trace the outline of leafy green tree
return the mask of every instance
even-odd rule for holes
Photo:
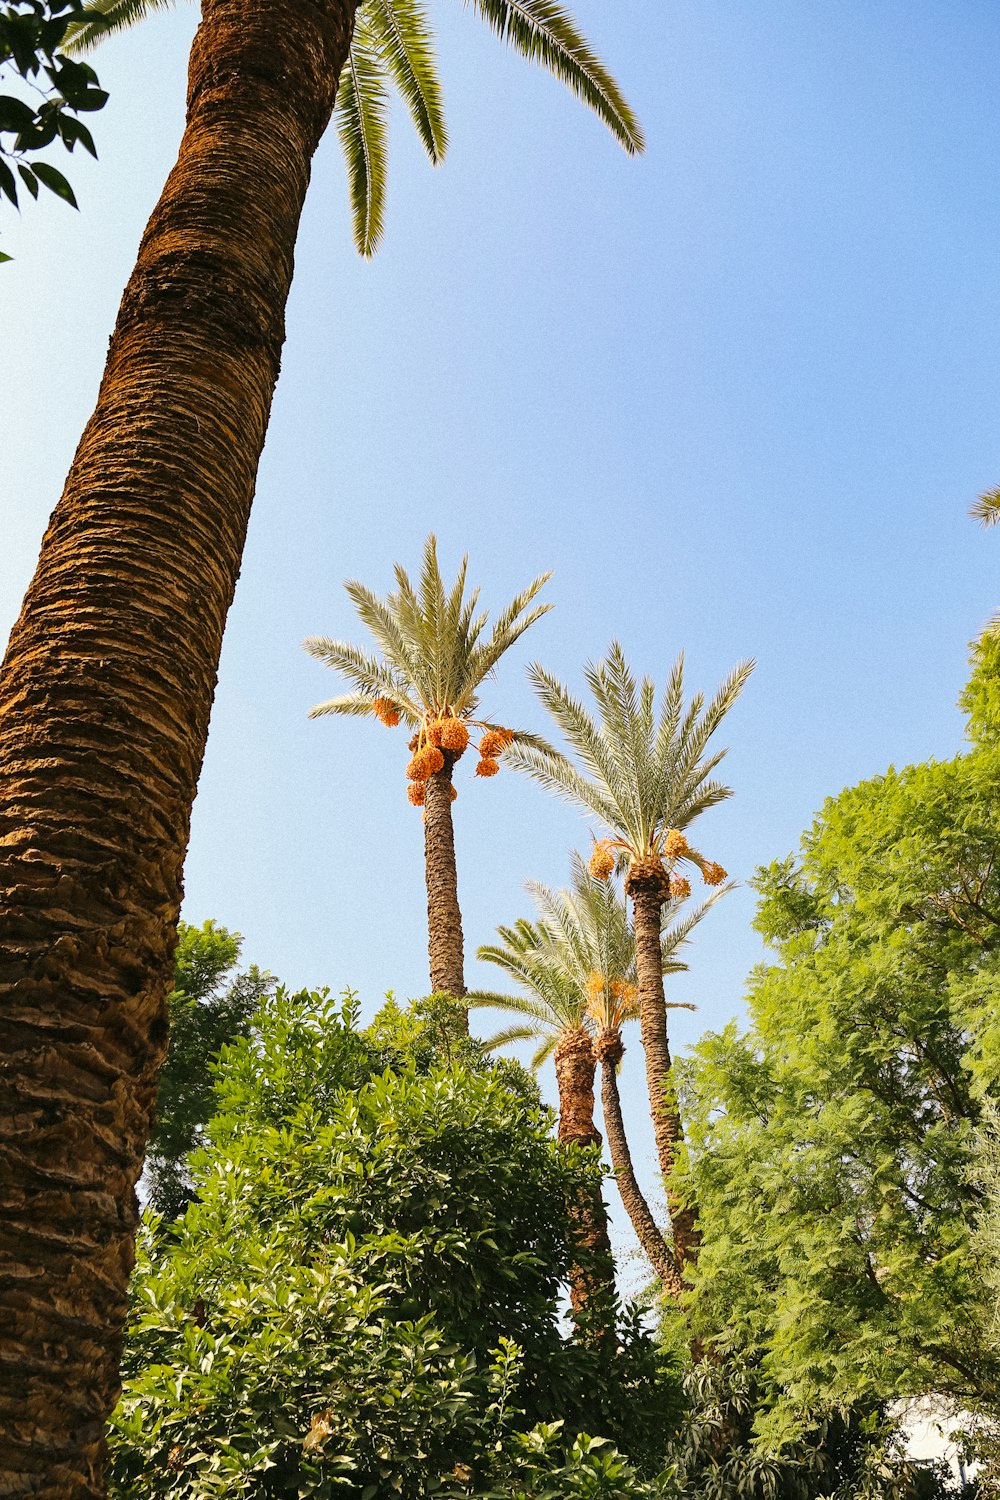
[[[403,1033],[398,1006],[367,1032],[358,1031],[356,1000],[278,993],[258,1036],[227,1049],[218,1076],[220,1112],[194,1165],[197,1199],[167,1236],[150,1220],[135,1281],[124,1393],[112,1426],[112,1494],[206,1500],[210,1496],[361,1496],[610,1494],[639,1492],[639,1473],[607,1448],[577,1436],[587,1430],[617,1441],[640,1472],[655,1473],[677,1410],[676,1380],[646,1333],[626,1321],[612,1363],[592,1346],[564,1337],[559,1318],[560,1287],[567,1271],[566,1205],[588,1164],[558,1149],[549,1132],[549,1118],[489,1067],[398,1064],[376,1072]]]
[[[159,1077],[155,1120],[146,1159],[146,1183],[150,1205],[170,1220],[184,1209],[192,1194],[186,1159],[202,1140],[204,1129],[215,1110],[216,1096],[212,1064],[222,1047],[249,1035],[258,1007],[274,992],[275,980],[255,967],[235,974],[243,938],[208,920],[201,927],[180,923],[175,963],[175,987],[169,998],[170,1036],[167,1058]]]
[[[463,931],[459,904],[451,803],[457,794],[453,784],[453,769],[470,743],[470,729],[480,731],[477,777],[495,775],[499,756],[512,742],[532,742],[532,736],[487,722],[479,713],[479,690],[514,643],[552,605],[531,603],[551,575],[540,575],[501,611],[487,637],[488,611],[477,612],[478,588],[466,596],[467,557],[463,559],[453,586],[446,590],[438,562],[434,535],[426,540],[418,588],[399,564],[394,568],[398,588],[383,599],[357,580],[344,585],[359,616],[375,639],[378,650],[374,655],[350,643],[322,637],[308,638],[304,649],[349,681],[352,691],[314,707],[310,716],[337,715],[375,717],[391,728],[402,722],[414,731],[408,768],[410,802],[423,809],[431,989],[458,997],[465,995]]]
[[[749,1031],[730,1026],[697,1048],[684,1088],[689,1129],[686,1183],[702,1207],[705,1237],[698,1266],[694,1315],[704,1337],[757,1359],[765,1398],[758,1428],[773,1447],[802,1431],[818,1413],[873,1408],[894,1398],[932,1392],[962,1403],[996,1402],[1000,1369],[983,1317],[983,1280],[972,1238],[980,1193],[971,1170],[983,1102],[995,1099],[1000,1076],[1000,1029],[996,997],[1000,971],[1000,749],[996,737],[993,645],[982,645],[965,703],[972,709],[973,746],[965,755],[888,772],[830,799],[803,842],[801,854],[760,870],[758,928],[777,955],[751,977]]]
[[[57,140],[71,153],[78,143],[96,157],[93,137],[79,115],[101,109],[108,98],[91,66],[64,54],[67,36],[87,13],[81,0],[8,0],[0,12],[0,85],[20,84],[19,94],[0,93],[0,194],[17,208],[19,185],[37,199],[40,184],[74,207],[78,206],[70,183],[57,168],[37,155]],[[90,23],[98,34],[102,24],[99,20]],[[0,251],[0,263],[11,257]]]
[[[297,233],[315,152],[332,115],[354,34],[360,0],[204,0],[188,68],[187,119],[177,159],[146,227],[111,339],[95,410],[81,438],[0,670],[0,884],[9,894],[0,911],[0,1150],[15,1166],[0,1188],[12,1274],[0,1283],[0,1312],[10,1356],[0,1363],[0,1468],[36,1494],[101,1496],[102,1430],[114,1398],[136,1219],[135,1196],[167,1041],[166,1011],[191,812],[205,747],[226,618],[233,598],[281,355]],[[522,52],[560,73],[566,36],[581,34],[557,0],[475,0],[474,11]],[[611,76],[598,63],[579,92],[606,95]]]
[[[605,661],[585,666],[585,677],[597,707],[597,720],[559,681],[536,662],[529,671],[539,697],[560,728],[574,759],[543,745],[514,744],[508,754],[512,764],[595,819],[606,834],[596,845],[589,868],[596,877],[610,875],[617,859],[626,869],[625,890],[632,899],[640,1023],[650,1106],[660,1168],[663,1175],[679,1271],[696,1256],[698,1240],[695,1209],[677,1196],[674,1165],[683,1133],[674,1083],[667,1029],[661,946],[662,909],[666,902],[684,899],[690,892],[689,882],[675,870],[682,861],[697,867],[708,885],[721,886],[727,872],[690,846],[685,833],[701,813],[729,797],[732,790],[711,778],[726,750],[709,751],[709,742],[752,672],[753,662],[740,663],[706,707],[701,693],[684,705],[683,659],[678,657],[657,713],[655,683],[648,677],[638,683],[618,643],[613,641]]]

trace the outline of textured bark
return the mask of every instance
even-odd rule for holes
[[[605,1029],[597,1039],[595,1049],[601,1067],[602,1089],[602,1106],[608,1149],[621,1199],[642,1247],[666,1293],[677,1300],[682,1296],[683,1283],[671,1250],[657,1224],[636,1178],[623,1119],[616,1071],[624,1052],[620,1033]]]
[[[331,114],[339,71],[349,48],[356,0],[207,0],[190,61],[187,122],[179,157],[148,224],[116,323],[96,409],[82,437],[0,674],[0,1495],[72,1500],[102,1495],[103,1426],[118,1391],[118,1365],[136,1218],[135,1192],[166,1035],[165,1013],[190,813],[203,754],[225,618],[232,598],[280,356],[295,237],[313,153]]]
[[[700,1240],[694,1211],[680,1200],[673,1180],[677,1151],[684,1137],[672,1072],[672,1065],[667,1030],[660,942],[661,912],[664,890],[662,879],[653,872],[638,874],[633,870],[626,885],[633,904],[641,1035],[656,1148],[670,1215],[676,1261],[680,1270],[696,1259]]]
[[[586,1192],[570,1204],[572,1245],[570,1272],[570,1300],[574,1322],[580,1332],[601,1342],[614,1339],[614,1266],[609,1239],[606,1209],[599,1183]],[[563,1032],[557,1044],[554,1055],[559,1104],[557,1137],[560,1145],[601,1145],[602,1139],[594,1121],[596,1060],[590,1035],[581,1028]]]
[[[445,751],[445,766],[426,781],[424,806],[425,874],[427,891],[428,939],[431,989],[458,998],[465,996],[463,932],[458,897],[451,792],[455,756]]]

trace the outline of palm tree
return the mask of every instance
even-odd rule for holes
[[[374,637],[379,653],[375,656],[350,643],[317,637],[306,640],[305,650],[349,681],[352,691],[314,707],[310,715],[374,716],[391,728],[402,722],[414,730],[407,773],[409,801],[423,809],[431,990],[461,998],[465,993],[463,931],[458,897],[452,809],[454,767],[470,743],[470,730],[479,731],[477,777],[491,777],[498,771],[498,758],[513,743],[530,744],[541,751],[547,747],[536,737],[489,722],[480,717],[478,691],[506,651],[551,605],[530,605],[551,574],[541,574],[500,613],[486,638],[487,611],[477,612],[479,589],[465,596],[468,558],[463,558],[454,585],[447,591],[438,564],[435,536],[430,535],[425,544],[419,587],[415,589],[403,567],[395,565],[397,589],[384,599],[356,580],[344,585],[359,616]]]
[[[166,1037],[166,1008],[192,803],[202,761],[226,615],[231,604],[280,359],[296,235],[314,152],[331,116],[353,36],[358,0],[204,0],[188,73],[188,114],[177,160],[146,228],[113,332],[96,409],[83,434],[6,654],[0,681],[0,1137],[4,1274],[0,1279],[0,1319],[6,1343],[0,1367],[0,1468],[7,1491],[72,1500],[102,1495],[103,1426],[117,1391],[119,1353],[137,1214],[135,1194]],[[579,31],[554,0],[474,0],[479,13],[523,52],[556,69],[588,72],[594,91],[618,95],[602,67],[586,68]]]
[[[707,705],[698,693],[684,709],[683,657],[676,661],[657,715],[655,683],[648,677],[637,683],[619,644],[613,641],[605,661],[585,666],[585,677],[596,704],[599,722],[561,683],[537,663],[529,669],[537,694],[560,728],[576,760],[545,746],[511,746],[509,761],[551,791],[581,807],[607,832],[594,846],[590,867],[594,876],[609,876],[617,863],[626,871],[625,891],[632,901],[641,1035],[657,1153],[665,1187],[679,1269],[695,1258],[698,1244],[695,1210],[679,1198],[674,1186],[674,1166],[683,1132],[674,1084],[667,1029],[661,946],[663,903],[688,896],[691,884],[676,869],[681,862],[698,868],[708,886],[721,886],[727,872],[689,845],[685,832],[701,813],[729,797],[732,790],[711,778],[726,750],[708,751],[709,741],[738,696],[753,667],[752,661],[739,664]]]
[[[529,993],[516,996],[477,990],[469,1002],[507,1010],[526,1018],[492,1037],[486,1044],[490,1049],[516,1040],[541,1039],[531,1065],[538,1067],[561,1043],[560,1016],[563,1012],[574,1026],[586,1028],[594,1061],[601,1064],[603,1113],[608,1149],[620,1195],[640,1243],[667,1293],[679,1299],[683,1284],[675,1262],[638,1183],[623,1120],[617,1077],[624,1053],[622,1027],[639,1016],[634,937],[615,879],[592,876],[576,853],[572,858],[572,890],[555,893],[540,883],[529,884],[539,915],[538,922],[500,929],[502,944],[480,948],[479,957],[504,967]],[[698,909],[678,919],[681,900],[665,902],[662,910],[661,965],[663,975],[685,971],[688,965],[677,956],[700,920],[731,883],[716,890]],[[525,939],[535,937],[529,970],[520,951]],[[593,1108],[594,1067],[591,1063],[590,1090]],[[667,1002],[666,1009],[694,1007]],[[559,997],[561,1005],[553,1005],[549,996]],[[545,994],[535,979],[545,980]]]
[[[531,1039],[539,1042],[531,1063],[536,1069],[551,1056],[554,1060],[559,1103],[557,1137],[563,1148],[601,1146],[602,1139],[594,1120],[596,1059],[591,1031],[587,1023],[587,996],[565,968],[554,933],[544,920],[535,924],[522,918],[513,927],[499,926],[500,944],[480,946],[477,957],[502,967],[526,992],[518,996],[482,990],[469,995],[470,1007],[501,1008],[524,1018],[485,1041],[486,1050],[494,1050],[515,1041]],[[570,1271],[570,1299],[575,1322],[608,1337],[613,1331],[614,1273],[605,1206],[599,1183],[570,1206],[573,1241]],[[559,898],[541,886],[534,890],[557,904]]]

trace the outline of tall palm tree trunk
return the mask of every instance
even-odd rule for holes
[[[663,893],[663,872],[633,873],[628,876],[627,889],[633,901],[641,1038],[645,1058],[646,1078],[659,1165],[663,1178],[673,1234],[675,1255],[680,1271],[697,1257],[699,1238],[695,1212],[680,1200],[675,1187],[674,1174],[677,1152],[684,1136],[672,1073],[672,1063],[667,1032],[660,940]]]
[[[574,1323],[584,1335],[604,1342],[614,1338],[614,1267],[608,1232],[607,1214],[600,1186],[597,1182],[591,1191],[585,1191],[571,1205],[571,1234],[570,1299]],[[590,1036],[582,1027],[563,1032],[555,1048],[554,1057],[559,1103],[557,1139],[564,1148],[574,1144],[600,1146],[602,1138],[594,1122],[596,1058]]]
[[[432,991],[447,993],[458,999],[465,995],[463,933],[457,886],[457,871],[452,813],[452,775],[455,756],[445,751],[445,763],[442,769],[430,777],[425,786],[424,821],[430,979]]]
[[[165,1012],[191,807],[204,750],[225,617],[232,598],[279,361],[296,232],[313,153],[332,112],[339,72],[349,49],[357,0],[207,0],[190,60],[187,122],[179,157],[148,224],[116,324],[96,409],[83,434],[0,677],[0,1494],[57,1500],[101,1496],[104,1422],[118,1391],[118,1364],[137,1211],[135,1193],[166,1036]]]
[[[620,1195],[641,1246],[667,1294],[678,1300],[682,1295],[683,1284],[676,1264],[637,1181],[623,1119],[617,1076],[624,1049],[620,1033],[613,1029],[604,1029],[595,1042],[595,1052],[601,1067],[601,1097],[608,1149]]]

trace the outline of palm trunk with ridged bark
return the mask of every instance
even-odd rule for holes
[[[463,932],[457,885],[457,870],[452,813],[452,778],[455,756],[445,750],[445,763],[442,769],[429,778],[425,786],[424,818],[425,872],[427,893],[428,939],[431,991],[448,994],[458,999],[465,996]]]
[[[627,892],[632,898],[642,1045],[644,1054],[648,1092],[660,1171],[663,1177],[677,1264],[681,1272],[696,1259],[700,1240],[694,1210],[680,1199],[673,1179],[677,1153],[684,1137],[674,1082],[667,1030],[661,954],[661,912],[664,894],[663,871],[637,872],[634,867],[627,880]]]
[[[118,1391],[118,1366],[137,1213],[135,1193],[166,1036],[165,1014],[191,809],[205,744],[225,618],[232,599],[280,355],[295,239],[313,153],[333,111],[338,75],[349,49],[357,0],[206,0],[190,60],[187,121],[179,156],[146,229],[113,334],[97,406],[81,440],[0,674],[0,1495],[80,1500],[103,1495],[103,1428]]]
[[[682,1296],[683,1285],[674,1257],[661,1232],[637,1181],[623,1119],[616,1071],[625,1052],[620,1033],[613,1029],[604,1029],[596,1039],[595,1052],[601,1067],[601,1086],[602,1106],[608,1149],[619,1193],[641,1246],[667,1294],[676,1299]]]
[[[603,1342],[614,1338],[614,1266],[610,1245],[606,1209],[599,1184],[584,1193],[570,1205],[572,1248],[570,1271],[570,1301],[575,1324],[588,1336]],[[557,1137],[561,1145],[601,1145],[602,1139],[594,1121],[596,1057],[590,1035],[581,1027],[563,1032],[556,1045],[554,1056],[559,1105]]]

